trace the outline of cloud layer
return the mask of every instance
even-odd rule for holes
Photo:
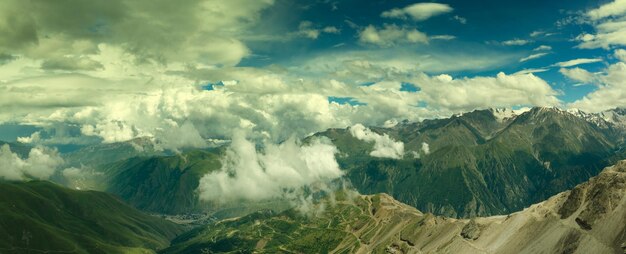
[[[360,140],[367,142],[374,142],[373,150],[370,152],[370,156],[383,158],[400,159],[404,156],[404,143],[400,141],[396,141],[394,140],[386,134],[381,135],[372,131],[360,124],[355,125],[350,127],[349,130],[352,136]]]
[[[258,151],[253,143],[245,139],[244,135],[240,133],[233,137],[232,142],[223,160],[223,166],[220,171],[210,173],[202,177],[198,189],[201,201],[225,202],[242,200],[257,201],[280,198],[299,199],[303,197],[303,188],[314,188],[322,186],[344,175],[335,159],[337,149],[327,140],[315,139],[309,144],[301,145],[294,139],[290,139],[279,145],[265,144],[263,151]]]
[[[232,65],[236,64],[251,52],[239,38],[242,31],[254,23],[259,17],[259,12],[272,4],[274,0],[261,0],[257,1],[245,0],[222,1],[212,0],[193,0],[174,3],[167,1],[140,1],[114,0],[97,3],[91,3],[79,1],[31,1],[9,0],[0,3],[0,34],[4,34],[0,40],[0,51],[19,52],[24,55],[44,59],[43,66],[52,69],[97,69],[101,67],[97,61],[87,60],[80,56],[98,51],[97,44],[105,43],[122,47],[126,51],[145,59],[163,62],[198,62],[206,64],[217,64]]]
[[[581,42],[577,47],[584,48],[603,48],[608,49],[615,46],[626,46],[626,0],[615,0],[602,5],[595,9],[589,10],[584,16],[595,29],[595,33],[586,33],[580,34],[576,39]]]
[[[63,162],[63,159],[59,156],[57,152],[43,147],[36,147],[31,149],[27,157],[23,158],[12,152],[9,146],[6,144],[0,147],[0,178],[7,180],[13,180],[38,179],[48,179]]]

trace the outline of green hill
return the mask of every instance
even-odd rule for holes
[[[71,190],[46,181],[33,181],[29,182],[0,182],[0,253],[63,253],[148,253],[167,247],[171,239],[183,231],[182,227],[166,220],[145,214],[123,203],[112,195],[100,192]]]

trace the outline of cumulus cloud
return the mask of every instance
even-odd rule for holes
[[[595,80],[595,74],[591,73],[584,69],[577,67],[574,68],[566,69],[568,68],[562,68],[558,71],[562,74],[572,80],[585,83],[589,83]]]
[[[569,104],[568,107],[578,108],[590,112],[597,112],[610,109],[617,107],[626,107],[626,63],[622,62],[618,62],[609,66],[606,70],[604,74],[596,75],[596,81],[599,85],[597,90],[586,95],[581,99]]]
[[[317,139],[313,140],[308,144],[301,144],[295,139],[290,139],[278,145],[266,143],[262,151],[257,150],[254,143],[248,141],[241,132],[234,136],[222,162],[223,166],[221,170],[209,173],[201,178],[198,190],[200,199],[205,201],[224,202],[243,200],[256,201],[279,198],[296,199],[303,197],[301,191],[305,188],[325,188],[326,183],[341,177],[343,173],[335,160],[336,148],[329,140]]]
[[[576,47],[583,48],[603,48],[607,49],[613,46],[622,46],[626,45],[626,0],[614,0],[589,11],[584,15],[595,28],[595,33],[586,33],[580,34],[576,39],[581,43]]]
[[[416,29],[412,29],[402,28],[398,26],[394,25],[386,25],[382,28],[379,29],[372,25],[370,25],[365,28],[359,32],[359,41],[363,43],[374,44],[381,46],[386,46],[386,47],[401,43],[428,43],[428,37],[425,33],[421,32]]]
[[[36,143],[40,141],[41,139],[41,133],[40,131],[36,131],[29,136],[23,137],[17,137],[17,140],[18,142],[27,144]]]
[[[600,58],[578,58],[580,59],[575,59],[562,62],[555,63],[553,66],[564,67],[570,67],[579,65],[593,63],[600,62],[603,60]]]
[[[626,50],[622,49],[618,49],[616,50],[615,50],[614,54],[616,58],[620,60],[622,62],[626,62]]]
[[[237,128],[247,129],[255,140],[281,141],[292,135],[300,137],[329,128],[344,128],[358,123],[379,126],[389,119],[419,120],[426,117],[446,116],[459,111],[471,110],[475,107],[510,106],[521,104],[538,105],[553,105],[559,103],[554,97],[556,92],[537,76],[511,75],[500,74],[496,77],[453,78],[447,75],[435,76],[424,74],[422,70],[440,70],[438,66],[449,66],[459,62],[475,66],[485,65],[480,58],[457,56],[427,57],[409,53],[399,58],[389,58],[384,50],[360,54],[334,54],[332,59],[316,59],[288,70],[230,67],[218,69],[199,66],[167,66],[146,62],[137,64],[137,57],[117,47],[104,44],[98,46],[99,52],[88,56],[103,63],[104,69],[96,71],[86,70],[75,73],[53,73],[40,69],[36,60],[21,58],[0,67],[0,75],[5,81],[0,83],[0,122],[17,122],[46,127],[50,135],[23,137],[19,140],[36,144],[50,144],[51,135],[67,134],[65,138],[56,137],[66,143],[76,142],[76,133],[106,142],[118,142],[140,137],[151,137],[157,140],[161,148],[174,150],[184,147],[204,147],[208,138],[229,138]],[[329,96],[353,98],[364,104],[358,106],[328,101]],[[417,84],[421,90],[417,92],[400,91],[402,82]],[[385,80],[369,86],[359,85],[372,80]],[[499,54],[484,60],[493,61],[503,56]],[[416,106],[421,102],[429,104],[428,108]],[[57,131],[63,126],[68,126],[66,131]]]
[[[436,3],[417,3],[405,7],[401,9],[396,8],[383,12],[380,16],[387,18],[399,18],[404,19],[409,17],[417,21],[422,21],[431,18],[431,17],[451,12],[453,11],[453,8],[446,4]]]
[[[501,105],[521,105],[528,104],[540,106],[541,105],[559,105],[560,101],[555,97],[559,94],[549,86],[550,85],[542,79],[530,73],[526,74],[518,74],[508,75],[502,72],[493,77],[479,77],[455,79],[447,75],[433,76],[435,77],[422,76],[411,81],[416,84],[426,83],[432,84],[428,86],[421,86],[422,100],[430,105],[434,104],[461,111],[461,109],[485,107],[501,107]]]
[[[518,61],[523,62],[530,60],[535,59],[536,59],[540,58],[548,54],[549,53],[535,53],[537,54],[532,54],[526,57],[522,58]]]
[[[597,20],[609,17],[625,15],[626,13],[626,0],[615,0],[612,2],[606,3],[598,8],[590,10],[586,14],[589,18],[593,20]]]
[[[372,131],[361,124],[357,124],[350,127],[349,130],[352,136],[360,140],[368,142],[374,142],[374,146],[372,151],[370,152],[370,156],[383,158],[400,159],[404,156],[404,143],[400,141],[396,141],[394,140],[386,134],[381,135]]]
[[[0,3],[0,44],[0,51],[10,51],[45,60],[42,67],[50,69],[94,69],[101,68],[100,63],[80,57],[97,51],[97,44],[104,43],[123,47],[126,52],[137,55],[141,58],[164,62],[199,62],[207,64],[235,65],[244,57],[250,54],[249,48],[238,38],[259,19],[260,11],[273,4],[273,0],[242,0],[224,1],[210,0],[206,1],[194,0],[175,4],[167,1],[143,1],[114,0],[97,3],[91,3],[76,1],[31,1],[7,0]]]
[[[567,69],[562,68],[560,72],[564,75],[573,80],[586,83],[591,83],[597,85],[598,89],[586,95],[582,98],[569,104],[568,107],[578,108],[590,112],[598,112],[618,107],[626,107],[626,50],[618,49],[614,51],[615,57],[621,61],[611,65],[607,69],[600,73],[591,73],[579,67]]]
[[[4,144],[0,149],[0,165],[3,165],[0,169],[0,178],[7,180],[22,180],[30,178],[41,179],[48,179],[53,174],[57,167],[63,163],[63,161],[56,151],[48,149],[44,147],[36,147],[31,149],[27,157],[23,158],[12,152],[9,145]]]

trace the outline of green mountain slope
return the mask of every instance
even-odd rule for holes
[[[599,175],[569,191],[558,194],[545,201],[511,215],[468,219],[454,219],[426,214],[395,200],[390,195],[382,194],[350,198],[345,195],[338,195],[336,201],[324,200],[313,209],[323,207],[323,212],[306,216],[293,209],[280,213],[260,212],[236,219],[221,221],[184,234],[174,240],[171,246],[161,253],[209,253],[216,252],[239,253],[275,253],[279,252],[294,253],[623,253],[626,249],[626,161],[622,161],[615,166],[606,169]]]
[[[164,155],[165,151],[160,151],[156,149],[152,141],[148,138],[137,138],[126,142],[106,143],[83,147],[79,150],[64,154],[63,156],[68,165],[77,167],[83,165],[91,167],[95,167],[134,157],[141,156]]]
[[[198,187],[200,178],[207,173],[221,168],[220,158],[216,153],[197,150],[178,155],[170,156],[136,157],[105,166],[103,170],[107,178],[107,184],[106,191],[117,195],[135,207],[145,211],[169,214],[191,213],[203,210],[207,205],[199,201],[195,191]]]
[[[92,191],[77,191],[68,189],[46,181],[33,181],[29,182],[0,182],[0,253],[63,253],[149,253],[168,246],[169,240],[182,232],[181,226],[162,219],[147,215],[123,203],[116,198],[109,194]]]
[[[610,135],[584,119],[560,110],[551,108],[535,108],[516,117],[497,119],[490,110],[480,110],[446,119],[428,120],[417,123],[401,124],[392,128],[371,128],[374,132],[387,134],[396,140],[404,142],[406,154],[402,160],[369,157],[373,145],[354,138],[347,129],[333,129],[317,134],[329,137],[342,153],[338,160],[353,185],[362,193],[388,193],[397,199],[424,211],[454,217],[466,217],[505,214],[537,202],[586,180],[615,159],[624,158],[616,154],[616,145]],[[423,142],[429,145],[430,153],[426,154],[421,149]],[[412,152],[420,153],[420,158],[411,157]]]
[[[253,202],[212,203],[199,200],[196,192],[200,178],[212,171],[221,169],[221,154],[219,150],[206,151],[202,150],[192,150],[179,155],[169,156],[137,157],[104,166],[100,169],[106,175],[104,181],[106,186],[105,190],[118,196],[136,208],[154,213],[173,215],[195,213],[209,214],[213,217],[220,218],[239,216],[262,209],[272,208],[282,210],[290,207],[289,202],[284,200],[276,200]]]

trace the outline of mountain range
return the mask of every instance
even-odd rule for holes
[[[216,252],[356,252],[427,253],[464,251],[470,253],[547,252],[584,253],[588,251],[618,252],[624,247],[624,172],[626,153],[626,110],[618,109],[595,114],[555,108],[538,107],[526,110],[485,109],[441,118],[376,127],[354,126],[315,133],[303,140],[303,145],[315,138],[328,139],[337,149],[336,159],[344,174],[343,180],[352,188],[321,199],[317,206],[304,213],[289,202],[278,200],[259,202],[233,202],[225,204],[199,201],[197,191],[201,177],[221,169],[229,145],[202,149],[186,149],[175,153],[159,149],[152,139],[143,138],[124,142],[88,146],[63,155],[64,166],[83,174],[70,179],[64,170],[52,176],[51,180],[82,191],[68,189],[46,181],[30,180],[23,182],[0,181],[0,253],[51,251],[85,253],[152,253],[197,253],[202,250]],[[26,157],[32,147],[24,144],[1,142],[19,156]],[[369,140],[354,133],[357,128],[368,132]],[[375,153],[382,147],[393,154]],[[617,162],[617,166],[600,171]],[[201,226],[189,231],[193,224]]]
[[[337,161],[354,187],[363,194],[388,193],[398,200],[426,212],[453,217],[487,216],[515,212],[595,176],[604,167],[625,157],[623,123],[625,111],[619,109],[598,114],[589,114],[552,108],[539,107],[524,111],[497,109],[478,110],[442,119],[426,120],[414,123],[404,122],[390,128],[370,127],[372,132],[389,137],[404,144],[404,156],[400,158],[383,158],[370,156],[375,143],[356,139],[349,129],[331,129],[308,137],[328,137],[338,149]],[[213,209],[210,204],[198,202],[195,190],[203,174],[221,169],[221,158],[225,150],[221,148],[188,151],[172,155],[154,153],[145,142],[140,142],[142,149],[134,150],[136,140],[131,144],[112,144],[81,149],[89,153],[73,153],[66,157],[69,163],[86,165],[91,155],[104,154],[113,159],[106,164],[101,158],[88,165],[103,175],[95,189],[116,194],[136,207],[150,212],[169,214],[194,213]],[[429,145],[428,154],[422,150],[424,143]]]
[[[365,194],[385,192],[399,200],[423,211],[453,217],[468,217],[504,214],[519,210],[584,181],[595,175],[604,167],[624,157],[623,131],[616,127],[618,123],[604,121],[602,126],[586,118],[555,108],[534,108],[520,114],[503,114],[494,110],[478,110],[444,119],[427,120],[415,123],[403,123],[390,128],[370,128],[376,134],[385,135],[404,144],[405,156],[399,159],[370,156],[374,143],[360,140],[351,134],[350,129],[331,129],[314,135],[329,137],[341,152],[338,161],[357,190]],[[423,144],[428,144],[428,154],[422,151]],[[410,154],[419,154],[418,158]]]
[[[161,253],[199,253],[203,251],[273,253],[279,252],[296,253],[517,253],[624,253],[626,249],[626,161],[620,161],[614,166],[606,168],[598,175],[568,191],[563,192],[521,211],[504,216],[478,217],[470,219],[454,219],[421,212],[413,207],[400,203],[387,194],[361,195],[346,192],[337,194],[334,199],[326,198],[320,201],[317,206],[322,208],[321,212],[305,214],[293,209],[278,213],[263,211],[239,218],[220,221],[183,234],[172,241],[172,245]]]

